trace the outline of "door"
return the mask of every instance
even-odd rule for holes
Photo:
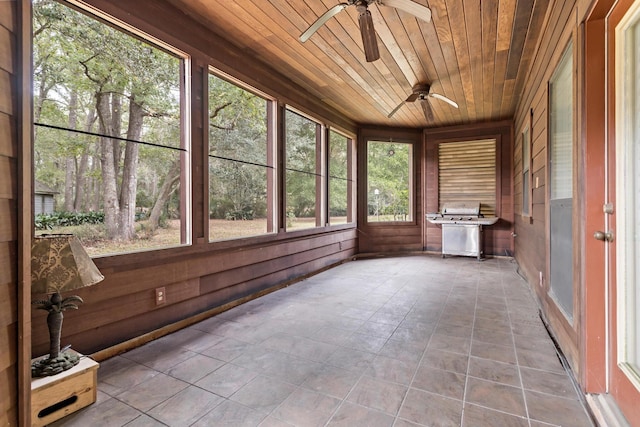
[[[582,372],[585,392],[612,397],[632,426],[640,426],[640,317],[640,214],[640,85],[640,0],[598,0],[585,24],[584,77],[584,172],[582,181],[584,186],[584,221],[585,239],[582,254],[584,269],[584,325],[581,348],[583,367]]]
[[[610,246],[608,261],[610,286],[613,306],[610,315],[610,341],[609,355],[610,367],[609,390],[634,425],[640,425],[640,412],[637,408],[640,397],[640,291],[640,84],[640,0],[619,2],[612,11],[607,32],[609,48],[614,52],[613,70],[608,73],[608,79],[616,88],[609,93],[615,98],[608,103],[614,111],[608,114],[608,120],[611,130],[607,143],[612,163],[607,179],[609,194],[613,196],[614,214],[608,216],[610,230],[614,230],[614,239]]]

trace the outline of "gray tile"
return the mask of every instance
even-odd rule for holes
[[[576,391],[570,378],[567,373],[541,371],[540,370],[521,367],[521,372],[523,388],[543,393],[551,394],[562,397],[572,398],[576,396]]]
[[[390,415],[348,402],[344,402],[330,421],[327,426],[332,427],[392,427],[395,419]]]
[[[167,425],[176,426],[189,426],[206,414],[222,402],[223,398],[200,388],[194,386],[190,386],[158,405],[148,412],[151,416]]]
[[[456,400],[433,394],[420,390],[410,389],[403,404],[399,413],[399,417],[411,422],[426,426],[453,427],[459,427],[461,422],[462,414],[462,401]]]
[[[369,408],[385,412],[392,415],[396,415],[407,391],[407,387],[402,385],[385,382],[364,376],[360,380],[348,396],[347,401]]]
[[[376,356],[375,354],[348,348],[340,348],[326,360],[325,363],[334,366],[356,372],[361,372],[368,368]]]
[[[132,421],[126,424],[125,427],[163,427],[167,424],[162,423],[151,417],[147,415],[143,414],[138,417]]]
[[[196,354],[196,355],[174,366],[166,372],[168,375],[186,382],[193,383],[219,368],[225,364],[225,362],[202,355]]]
[[[339,398],[344,399],[359,379],[360,374],[340,368],[329,365],[323,365],[320,369],[314,370],[303,382],[302,387]]]
[[[365,375],[373,378],[405,385],[409,385],[415,373],[418,363],[378,355],[373,361],[370,367],[366,370]]]
[[[467,402],[486,407],[518,416],[527,416],[522,389],[502,384],[470,377],[468,378],[467,387],[465,398]]]
[[[116,357],[103,362],[98,370],[98,381],[100,390],[111,396],[116,396],[125,391],[161,373],[160,372],[142,365],[136,362],[120,357]]]
[[[235,427],[242,426],[247,427],[258,426],[267,414],[259,412],[235,402],[227,400],[216,407],[195,423],[192,425],[195,427],[208,427],[212,426],[221,427]]]
[[[224,361],[229,362],[238,357],[254,345],[231,338],[226,338],[200,352],[201,354]]]
[[[188,387],[188,383],[179,380],[161,373],[144,382],[137,385],[120,394],[117,398],[131,406],[142,411],[147,411],[175,394]]]
[[[123,354],[122,357],[129,359],[158,371],[165,371],[177,364],[194,356],[196,353],[190,350],[180,347],[176,347],[166,341],[153,341],[149,343]]]
[[[422,361],[422,365],[428,366],[457,373],[466,374],[468,365],[468,355],[445,351],[428,349],[425,353]]]
[[[470,336],[461,337],[457,336],[446,335],[435,333],[431,338],[428,345],[429,349],[441,350],[464,354],[468,354],[471,346],[471,340]]]
[[[585,409],[579,401],[574,399],[570,399],[529,391],[525,391],[526,400],[530,419],[536,420],[566,427],[583,427],[594,426],[590,418],[587,414]]]
[[[477,357],[507,363],[516,364],[517,360],[514,346],[504,346],[473,340],[471,344],[471,355]]]
[[[276,418],[297,426],[323,426],[330,418],[339,405],[340,400],[323,394],[300,388],[293,392],[278,408],[273,411],[272,415]]]
[[[481,358],[471,357],[470,359],[468,375],[474,377],[505,384],[520,387],[521,382],[519,372],[517,366],[510,364]]]
[[[461,400],[463,399],[466,380],[466,376],[449,371],[433,368],[424,365],[419,368],[410,387],[427,391],[444,396]]]
[[[257,373],[235,365],[227,364],[196,382],[195,385],[218,395],[225,397],[229,397],[250,381],[257,376]]]
[[[269,413],[284,401],[296,388],[294,385],[276,380],[276,379],[263,376],[258,376],[235,393],[229,399],[262,412]]]
[[[466,404],[464,407],[463,420],[462,427],[494,427],[498,426],[503,427],[529,427],[528,419],[525,417],[508,414],[483,407],[478,406],[471,404]]]
[[[584,411],[541,321],[528,288],[509,260],[489,259],[482,263],[461,257],[421,256],[377,259],[347,263],[233,309],[100,364],[98,402],[53,425],[114,425],[119,426],[192,425],[257,425],[276,427],[327,425],[417,427],[439,425],[536,427],[581,424]],[[526,419],[525,396],[532,422]],[[123,401],[147,411],[145,415]]]

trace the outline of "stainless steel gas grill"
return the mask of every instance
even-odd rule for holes
[[[443,205],[442,212],[433,214],[427,214],[425,219],[434,224],[441,224],[442,228],[442,256],[449,255],[475,256],[479,261],[484,257],[482,234],[483,232],[482,227],[492,225],[498,221],[499,217],[485,217],[480,214],[480,204],[473,202],[460,202],[458,203],[450,203]]]

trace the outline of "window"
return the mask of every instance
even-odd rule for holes
[[[349,138],[331,129],[329,135],[329,165],[329,223],[332,225],[350,223],[354,221],[353,210],[353,187],[352,172],[350,168],[353,156],[353,141]]]
[[[369,141],[367,145],[367,222],[413,221],[413,144],[392,142]]]
[[[274,165],[273,140],[270,119],[274,103],[213,74],[209,74],[208,94],[209,114],[209,240],[214,241],[253,236],[274,232]]]
[[[638,260],[640,256],[640,143],[640,86],[638,82],[640,78],[640,5],[637,1],[628,11],[616,29],[616,161],[616,235],[615,244],[617,304],[617,337],[618,363],[628,379],[640,390],[640,264]]]
[[[438,151],[439,161],[439,197],[440,211],[445,203],[454,202],[478,202],[480,206],[480,213],[486,216],[496,216],[496,139],[491,139],[482,140],[455,142],[440,143]]]
[[[189,88],[184,79],[187,57],[169,46],[148,42],[123,30],[53,1],[37,0],[33,2],[34,94],[34,170],[36,183],[52,190],[47,197],[53,197],[54,212],[35,216],[35,226],[38,233],[47,232],[74,233],[93,256],[187,244],[189,239],[188,160],[189,139],[186,128],[188,104],[185,100]]]
[[[532,202],[531,191],[531,149],[530,126],[529,119],[527,122],[521,133],[522,154],[522,216],[531,216],[531,208]]]
[[[286,127],[285,142],[285,182],[286,194],[286,230],[293,230],[311,228],[322,225],[321,210],[322,187],[323,179],[321,173],[322,169],[321,160],[321,145],[322,125],[287,108],[285,116]]]
[[[550,293],[569,322],[573,322],[574,296],[573,273],[573,125],[573,101],[574,97],[573,84],[573,46],[570,42],[549,82],[549,144],[548,148],[549,164],[549,196],[550,274]]]

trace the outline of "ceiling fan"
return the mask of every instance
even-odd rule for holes
[[[390,118],[407,102],[413,102],[417,100],[428,101],[427,97],[428,98],[433,98],[438,99],[445,102],[449,104],[454,108],[458,108],[458,104],[452,100],[443,95],[436,93],[431,93],[430,90],[431,86],[427,84],[416,84],[412,89],[412,94],[408,96],[408,98],[397,106],[394,110],[389,113],[387,117]],[[429,116],[431,112],[428,102],[424,102],[425,111]]]
[[[304,43],[323,25],[331,18],[349,6],[354,5],[359,13],[358,20],[362,37],[366,60],[368,62],[372,62],[380,58],[372,17],[367,7],[373,3],[384,6],[393,7],[411,14],[422,20],[429,22],[431,19],[431,10],[411,0],[348,0],[347,2],[338,4],[328,10],[313,23],[298,39]]]

